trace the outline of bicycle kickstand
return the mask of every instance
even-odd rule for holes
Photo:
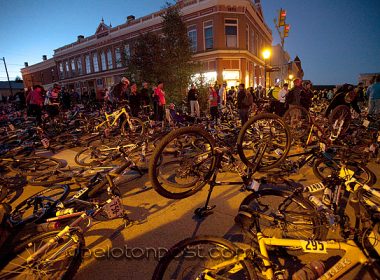
[[[215,205],[209,206],[210,199],[214,188],[217,183],[216,181],[216,177],[218,172],[215,172],[213,176],[211,181],[209,182],[210,186],[208,193],[208,195],[204,206],[202,207],[197,208],[194,212],[195,216],[198,218],[203,218],[213,213],[212,210],[217,206]]]

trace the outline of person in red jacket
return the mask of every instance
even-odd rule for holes
[[[212,85],[210,85],[209,88],[209,94],[210,112],[213,122],[214,121],[216,125],[217,124],[218,116],[218,94]]]
[[[153,97],[156,98],[156,99],[158,103],[158,110],[157,114],[159,115],[154,118],[159,120],[157,121],[162,121],[164,118],[166,101],[165,97],[165,93],[163,90],[164,85],[163,82],[159,81],[155,90],[154,91]]]
[[[30,109],[30,114],[35,117],[36,117],[37,124],[41,124],[41,113],[44,99],[42,94],[44,90],[42,86],[38,85],[35,85],[33,89],[28,95],[26,101],[28,105],[29,103]]]

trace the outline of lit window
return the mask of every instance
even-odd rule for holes
[[[225,21],[225,27],[226,43],[226,47],[231,48],[237,48],[238,44],[237,43],[237,20],[233,19],[228,19],[226,20]]]
[[[211,21],[204,23],[204,31],[205,45],[205,49],[213,49],[213,25],[212,21]]]

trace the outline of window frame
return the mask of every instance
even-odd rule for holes
[[[211,20],[203,22],[203,30],[204,46],[204,50],[210,50],[214,49],[214,35],[213,20]],[[206,29],[209,29],[207,28],[211,28],[212,33],[212,37],[211,38],[206,38]],[[206,47],[208,39],[212,39],[212,46],[208,48]]]

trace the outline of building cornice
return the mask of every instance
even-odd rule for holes
[[[73,53],[86,52],[90,51],[98,46],[103,46],[105,42],[126,39],[137,37],[140,33],[149,32],[147,31],[153,32],[161,29],[162,21],[161,15],[163,14],[165,10],[161,10],[109,29],[108,35],[103,37],[98,38],[96,34],[90,36],[62,47],[55,50],[54,58],[58,60],[62,57],[70,56]],[[183,5],[182,6],[181,11],[186,21],[192,20],[213,14],[218,13],[248,14],[248,18],[260,27],[260,32],[263,32],[269,41],[272,41],[272,33],[266,24],[262,20],[257,9],[251,0],[235,0],[232,5],[230,0],[189,0],[185,1],[181,1]],[[240,12],[229,11],[229,9],[237,8],[242,6],[244,10]],[[195,16],[186,19],[186,16],[193,15]]]

